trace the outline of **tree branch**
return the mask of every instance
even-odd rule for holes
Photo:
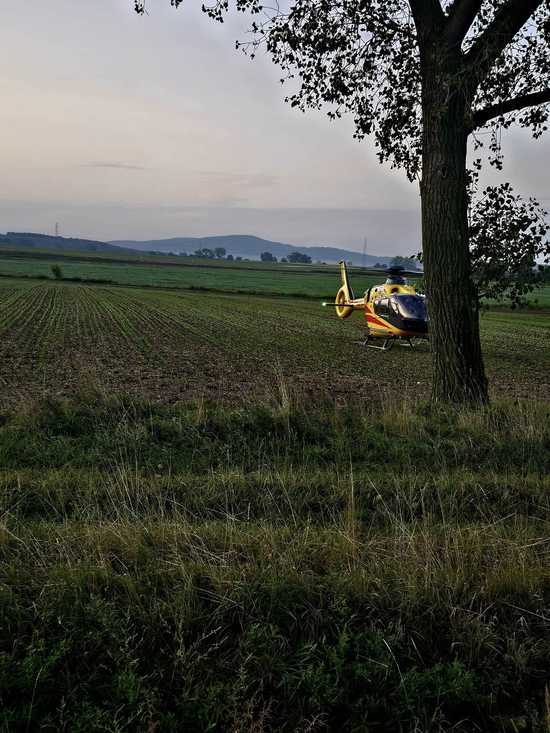
[[[442,28],[445,21],[445,15],[441,6],[440,0],[409,0],[409,2],[419,39],[424,40],[435,31]]]
[[[474,43],[466,56],[466,62],[470,68],[474,70],[478,79],[482,79],[489,71],[493,64],[515,35],[545,0],[508,0],[496,13],[492,21],[483,33]]]
[[[460,45],[464,39],[482,5],[482,0],[454,0],[448,12],[447,28],[445,32],[451,46]]]
[[[513,111],[518,111],[527,107],[540,105],[546,103],[550,103],[550,87],[542,91],[518,96],[500,103],[483,108],[474,112],[472,118],[472,130],[482,126],[492,119]]]

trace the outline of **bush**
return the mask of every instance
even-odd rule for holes
[[[300,252],[291,252],[287,257],[287,261],[290,263],[299,263],[308,264],[312,261],[310,256]]]

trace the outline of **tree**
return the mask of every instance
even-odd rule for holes
[[[266,262],[277,262],[277,259],[272,253],[268,252],[262,252],[260,256],[261,261]]]
[[[546,269],[543,264],[550,264],[550,242],[547,236],[546,213],[533,198],[525,200],[520,196],[515,195],[509,183],[487,187],[472,209],[470,225],[470,240],[473,276],[479,298],[509,299],[514,307],[525,304],[525,295],[546,282]]]
[[[199,258],[214,259],[216,255],[214,251],[208,248],[200,248],[202,249],[197,249],[194,254],[195,257]]]
[[[548,237],[547,212],[532,198],[526,200],[515,194],[509,183],[503,183],[497,186],[488,186],[472,205],[470,210],[469,235],[472,274],[479,306],[484,299],[509,300],[513,308],[527,304],[525,296],[547,282],[550,260],[550,241]],[[422,252],[416,258],[422,261]]]
[[[234,260],[234,256],[232,254],[228,254],[226,258],[228,261],[232,261]]]
[[[394,256],[390,262],[390,266],[395,267],[402,267],[406,269],[416,269],[416,258],[412,257]]]
[[[60,280],[63,279],[63,275],[62,270],[59,264],[53,264],[50,269],[53,275],[56,280]]]
[[[430,330],[433,358],[433,398],[455,402],[486,402],[487,387],[480,342],[477,292],[473,277],[468,235],[469,175],[466,162],[469,138],[478,151],[486,138],[489,162],[501,169],[500,131],[516,123],[531,130],[535,138],[545,132],[549,114],[550,90],[550,6],[548,0],[292,0],[285,8],[263,9],[262,21],[254,20],[252,40],[240,45],[253,54],[263,44],[287,79],[292,79],[296,87],[287,100],[300,109],[328,107],[331,118],[350,112],[354,117],[356,138],[373,135],[380,160],[404,169],[411,180],[418,179],[421,193],[423,258],[431,321]],[[228,0],[218,0],[203,9],[213,18],[222,22]],[[236,0],[237,9],[260,16],[261,0]],[[136,0],[137,12],[144,12],[143,0]],[[487,130],[488,136],[479,136],[479,130]],[[182,0],[170,0],[176,8]]]
[[[287,257],[287,261],[290,263],[302,263],[304,264],[311,263],[311,257],[307,255],[300,252],[291,252]]]
[[[225,257],[226,253],[226,249],[222,247],[218,247],[214,249],[214,251],[216,258],[221,259]]]

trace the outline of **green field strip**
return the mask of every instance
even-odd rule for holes
[[[65,277],[89,280],[101,280],[124,286],[157,288],[192,289],[224,293],[238,292],[274,296],[298,296],[310,299],[326,299],[334,296],[339,286],[339,274],[336,267],[277,265],[268,268],[261,262],[235,263],[212,262],[197,260],[190,263],[176,261],[140,262],[129,260],[117,261],[103,256],[80,258],[76,256],[68,256],[61,262]],[[51,277],[51,266],[61,261],[52,256],[48,259],[34,259],[30,257],[3,257],[0,250],[0,274],[7,276]],[[369,287],[383,281],[384,275],[365,274],[357,268],[351,268],[352,286],[357,294],[361,294]],[[526,299],[536,308],[550,308],[550,284],[529,293]],[[491,300],[491,308],[495,305]]]
[[[164,266],[99,262],[63,262],[62,268],[65,277],[112,281],[122,285],[208,289],[224,291],[234,291],[241,290],[274,294],[300,295],[323,298],[335,293],[339,286],[339,277],[335,271],[287,270],[227,267],[212,267],[206,264],[189,267]],[[0,274],[18,276],[51,277],[51,267],[57,261],[16,259],[4,259],[0,258]],[[378,276],[362,276],[354,284],[358,292],[379,281]]]

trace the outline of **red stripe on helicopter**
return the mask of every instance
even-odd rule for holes
[[[372,324],[381,326],[385,328],[388,328],[387,324],[372,315],[366,314],[366,318],[368,322],[368,323],[372,323]]]

